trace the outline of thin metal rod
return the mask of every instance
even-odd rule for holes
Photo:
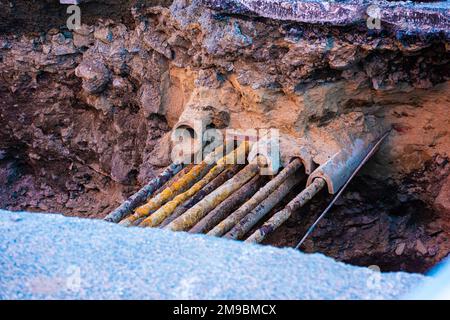
[[[382,136],[378,140],[375,144],[370,150],[358,166],[353,172],[349,178],[336,195],[327,207],[323,212],[316,220],[296,246],[295,249],[298,249],[303,243],[306,239],[313,231],[317,225],[321,220],[328,212],[341,195],[345,190],[348,185],[364,165],[372,156],[376,152],[378,148],[385,139],[389,134],[391,130],[389,130]]]
[[[147,184],[138,191],[131,196],[118,207],[107,216],[103,219],[106,221],[117,223],[125,217],[132,213],[134,209],[140,205],[151,195],[159,188],[168,181],[182,169],[183,165],[181,164],[172,164],[164,170],[159,176],[153,179]]]

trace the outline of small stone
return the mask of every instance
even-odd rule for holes
[[[439,192],[439,193],[434,202],[434,206],[436,210],[446,216],[450,217],[450,174],[446,179]]]
[[[99,93],[103,91],[111,78],[111,74],[109,70],[103,62],[96,60],[90,59],[92,60],[84,60],[75,70],[75,75],[83,79],[83,89],[91,94],[95,93]]]
[[[396,255],[402,255],[406,247],[406,244],[404,243],[400,243],[395,250]]]
[[[446,158],[442,157],[441,155],[437,155],[435,159],[435,161],[437,165],[442,166],[447,162]]]
[[[435,256],[439,251],[439,247],[436,245],[433,246],[428,249],[428,254],[431,256]]]
[[[40,209],[44,211],[48,211],[49,209],[49,207],[45,204],[41,202],[40,202],[38,206],[39,208]]]
[[[74,46],[78,48],[89,47],[93,42],[93,38],[89,36],[86,36],[75,33],[73,39]]]
[[[105,43],[111,43],[113,40],[113,34],[110,28],[100,27],[98,28],[96,28],[94,32],[94,37],[99,40]]]
[[[421,240],[417,240],[416,243],[416,250],[423,255],[427,254],[428,252],[427,248],[425,246]]]

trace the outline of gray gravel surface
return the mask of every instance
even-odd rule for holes
[[[12,213],[0,210],[0,299],[257,299],[382,299],[399,298],[417,286],[426,278],[422,275],[402,273],[379,273],[366,268],[356,267],[337,262],[320,254],[306,254],[287,248],[283,249],[191,234],[156,229],[128,228],[101,221],[72,218],[51,214]]]

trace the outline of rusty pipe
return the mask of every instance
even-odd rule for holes
[[[119,224],[126,226],[129,226],[136,222],[137,220],[150,214],[152,211],[157,209],[166,202],[187,189],[200,178],[206,174],[213,166],[214,161],[210,161],[215,158],[218,153],[223,153],[224,146],[220,146],[210,154],[199,164],[194,166],[189,172],[153,198],[149,200],[146,204],[136,209],[135,213],[124,219]]]
[[[104,218],[105,222],[106,221],[117,223],[125,217],[132,213],[134,209],[144,202],[144,201],[171,178],[182,170],[182,164],[172,164],[164,170],[159,176],[153,179],[147,184],[143,187],[137,192],[131,196],[117,208]]]
[[[235,192],[210,212],[195,225],[188,233],[204,233],[210,230],[221,221],[227,217],[230,213],[237,209],[240,205],[246,201],[267,181],[265,176],[256,175],[241,188]]]
[[[139,225],[142,227],[153,227],[158,225],[165,219],[172,214],[177,207],[185,201],[193,196],[214,179],[226,169],[226,164],[231,162],[235,159],[246,155],[249,149],[249,142],[242,142],[240,146],[219,160],[218,160],[216,165],[199,181],[192,186],[189,190],[176,196],[173,200],[169,201],[148,217]]]
[[[266,215],[291,191],[293,187],[299,183],[301,179],[301,175],[297,174],[294,174],[289,177],[272,193],[250,212],[240,221],[227,233],[224,236],[224,238],[233,239],[239,239],[242,237]]]
[[[246,166],[237,174],[190,209],[166,226],[165,228],[174,231],[181,231],[191,227],[194,225],[210,211],[224,200],[231,194],[238,189],[259,172],[259,166],[258,162],[264,162],[264,158],[259,157]]]
[[[171,222],[180,216],[200,201],[206,196],[216,189],[225,182],[233,177],[236,173],[242,169],[242,165],[229,165],[228,168],[203,188],[193,197],[182,204],[183,205],[178,206],[172,214],[164,220],[162,222],[159,226],[160,228],[164,227]]]
[[[310,200],[322,189],[326,186],[325,180],[321,178],[317,178],[298,195],[286,205],[286,207],[280,211],[276,213],[265,223],[244,241],[249,242],[258,243],[264,240],[267,235],[271,233],[275,230],[286,221],[287,221],[292,214],[297,210],[303,206]]]
[[[192,164],[187,164],[175,175],[169,180],[165,183],[155,192],[147,197],[147,201],[151,199],[151,197],[155,196],[160,193],[171,185],[185,175],[192,169],[194,165]]]
[[[221,236],[227,232],[242,219],[245,215],[256,207],[260,203],[265,199],[291,175],[296,171],[302,166],[300,159],[296,158],[291,162],[274,178],[270,181],[262,188],[258,192],[253,195],[251,199],[246,202],[234,212],[210,231],[209,230],[208,235],[217,236]]]
[[[209,182],[220,174],[223,168],[216,165],[212,168],[211,168],[207,174],[186,191],[177,195],[171,200],[164,204],[160,207],[153,213],[144,219],[139,225],[141,227],[153,227],[158,225],[174,211],[177,207],[177,206],[196,193]]]
[[[188,188],[203,175],[208,172],[211,166],[203,162],[193,167],[186,175],[185,175],[179,180],[175,182],[170,186],[154,197],[149,199],[147,203],[137,208],[133,214],[122,220],[119,224],[126,226],[132,225],[140,218],[145,217],[155,210],[159,208],[163,204],[174,196],[182,192]]]

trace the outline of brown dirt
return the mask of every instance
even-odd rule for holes
[[[284,133],[325,149],[334,150],[342,145],[342,132],[350,129],[360,134],[373,127],[394,128],[390,138],[306,243],[304,250],[308,252],[322,252],[339,260],[361,265],[377,264],[384,270],[425,271],[450,253],[448,187],[450,145],[448,109],[449,103],[449,61],[448,44],[441,38],[422,39],[417,37],[399,39],[394,35],[368,35],[365,30],[303,25],[260,19],[219,15],[184,1],[176,1],[176,6],[168,7],[171,1],[92,1],[82,5],[82,31],[70,32],[64,27],[66,16],[64,8],[53,1],[42,1],[15,1],[14,7],[0,1],[0,207],[5,209],[63,213],[75,216],[101,218],[169,163],[170,146],[168,133],[185,109],[206,108],[214,113],[218,128],[226,124],[233,128],[278,128]],[[323,193],[288,221],[266,242],[279,246],[294,246],[331,197]],[[320,162],[327,153],[317,149],[316,161]]]

